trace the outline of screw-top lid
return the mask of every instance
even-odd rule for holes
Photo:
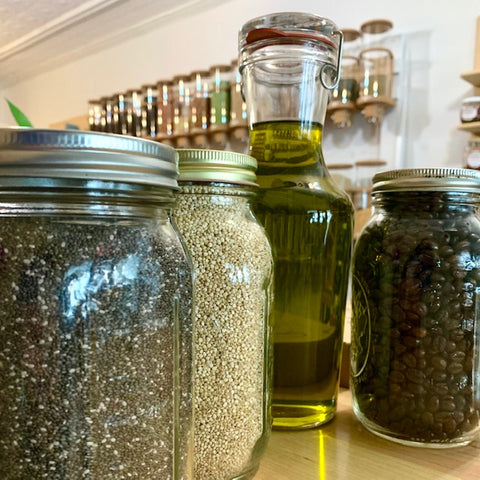
[[[419,191],[423,190],[436,191],[480,192],[480,171],[457,168],[419,168],[417,169],[406,169],[381,172],[374,175],[372,193],[378,192],[401,191]]]
[[[153,141],[128,136],[75,130],[57,130],[24,128],[16,127],[14,128],[0,128],[0,177],[21,177],[54,178],[111,181],[117,182],[160,186],[174,189],[178,188],[177,154],[173,148]]]
[[[210,182],[229,183],[256,186],[256,175],[257,163],[255,159],[249,155],[233,152],[216,150],[198,149],[177,149],[178,154],[180,175],[179,182],[191,181]]]

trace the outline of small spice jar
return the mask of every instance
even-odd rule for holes
[[[460,113],[460,119],[462,123],[476,122],[480,121],[480,97],[479,96],[475,97],[469,97],[463,100],[462,103]]]
[[[192,273],[189,259],[169,215],[177,185],[176,151],[152,141],[93,132],[0,128],[0,406],[0,472],[11,478],[51,478],[105,480],[136,478],[147,480],[191,478],[189,453],[191,449]]]
[[[414,169],[392,171],[376,174],[373,179],[373,198],[374,214],[357,241],[353,258],[352,307],[351,382],[355,414],[369,430],[383,437],[405,444],[435,447],[449,447],[469,443],[479,430],[480,395],[478,353],[480,342],[477,305],[480,300],[480,220],[478,213],[480,198],[480,172],[463,169]]]
[[[258,467],[271,427],[269,404],[271,379],[269,358],[271,353],[270,346],[269,304],[272,276],[272,259],[270,247],[263,229],[252,214],[250,201],[255,190],[255,175],[256,161],[248,155],[222,151],[186,149],[179,150],[180,186],[175,218],[193,259],[195,274],[194,350],[196,359],[194,371],[194,478],[198,480],[223,480],[252,478]]]

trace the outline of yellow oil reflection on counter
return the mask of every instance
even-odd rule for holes
[[[326,479],[325,466],[325,452],[324,435],[322,431],[318,431],[318,459],[319,477],[318,475],[319,480],[324,480]]]

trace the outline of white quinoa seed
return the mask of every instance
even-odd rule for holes
[[[247,197],[238,194],[239,189],[202,186],[184,186],[177,199],[176,220],[193,259],[195,274],[194,301],[195,306],[194,327],[195,368],[194,373],[194,480],[229,480],[255,468],[259,460],[253,456],[256,444],[263,439],[267,426],[265,394],[265,366],[268,300],[272,271],[271,251],[263,229],[249,212]]]

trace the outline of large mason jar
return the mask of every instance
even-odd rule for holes
[[[257,180],[260,188],[254,204],[254,212],[264,226],[272,245],[275,271],[273,312],[274,338],[273,425],[277,428],[308,428],[321,425],[335,416],[352,241],[353,209],[349,196],[335,184],[326,168],[322,151],[322,137],[329,91],[338,81],[338,60],[341,55],[342,36],[334,23],[327,19],[303,13],[277,13],[254,19],[245,24],[239,33],[240,65],[247,108],[250,134],[250,154],[258,161]]]
[[[63,480],[190,479],[191,407],[192,274],[190,262],[169,216],[177,184],[176,152],[155,142],[128,137],[88,132],[27,129],[0,129],[0,469],[2,480],[36,479]]]
[[[351,385],[356,415],[368,429],[379,435],[404,444],[435,447],[447,447],[469,443],[479,431],[480,396],[479,371],[480,231],[480,173],[471,170],[453,169],[414,169],[392,171],[376,174],[373,179],[373,216],[362,232],[356,244],[353,263],[352,308]]]
[[[195,272],[194,348],[196,361],[194,371],[194,479],[199,480],[228,480],[253,478],[271,430],[270,401],[271,376],[270,365],[270,328],[269,313],[272,276],[272,259],[270,246],[263,229],[252,213],[250,203],[256,191],[255,176],[256,161],[251,157],[233,152],[191,149],[179,151],[180,184],[175,219],[192,256]]]

